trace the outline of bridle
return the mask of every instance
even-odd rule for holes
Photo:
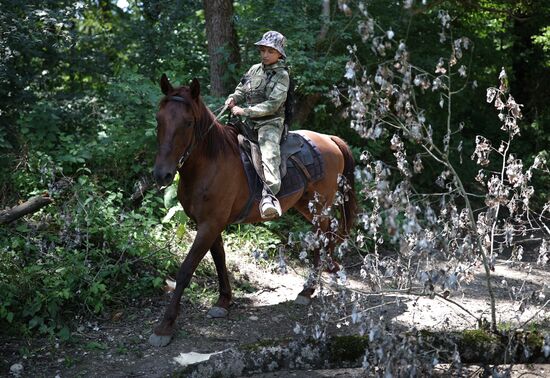
[[[194,149],[198,144],[198,140],[195,136],[195,133],[193,133],[193,140],[186,148],[179,159],[177,165],[178,171],[182,167],[191,154]],[[221,115],[226,111],[228,105],[224,105],[221,110],[209,126],[203,136],[203,139],[207,135],[218,120]],[[188,100],[180,96],[165,96],[165,99],[169,101],[174,101],[178,102],[187,103]],[[195,123],[186,126],[186,128],[195,126]]]

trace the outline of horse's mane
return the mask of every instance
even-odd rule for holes
[[[238,154],[238,141],[237,137],[238,131],[233,127],[227,126],[216,120],[215,116],[212,112],[204,103],[200,95],[197,100],[193,100],[188,87],[180,87],[175,89],[173,95],[182,97],[188,101],[195,121],[194,129],[195,137],[199,141],[204,143],[205,157],[209,159],[215,159],[221,154],[232,152]]]
[[[231,151],[238,154],[239,147],[238,149],[237,128],[225,125],[215,119],[215,116],[209,108],[205,106],[205,105],[199,97],[199,107],[202,108],[200,120],[203,121],[197,123],[195,132],[199,138],[205,141],[206,145],[206,154],[208,158],[213,158],[217,157],[219,153]],[[214,121],[214,127],[213,125],[209,132],[208,130]]]

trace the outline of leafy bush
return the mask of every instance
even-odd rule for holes
[[[172,244],[177,231],[175,221],[184,219],[177,217],[171,221],[160,224],[159,219],[167,215],[163,200],[154,193],[146,193],[138,209],[132,209],[129,199],[136,182],[150,171],[154,137],[154,109],[158,97],[156,85],[130,71],[119,78],[103,101],[91,96],[59,101],[43,100],[20,118],[20,138],[26,143],[25,155],[13,164],[14,172],[5,167],[11,178],[11,190],[19,199],[47,191],[55,200],[54,204],[28,219],[0,229],[0,311],[0,321],[15,332],[39,332],[69,337],[70,319],[75,315],[102,314],[111,305],[158,290],[167,274],[173,274],[179,259]]]
[[[51,207],[35,218],[28,225],[22,224],[14,228],[1,228],[0,290],[3,294],[0,303],[0,319],[15,325],[17,329],[26,332],[37,330],[41,333],[57,334],[68,337],[67,320],[77,313],[101,314],[110,305],[115,302],[119,303],[149,293],[161,286],[166,275],[173,274],[176,264],[173,253],[163,246],[167,243],[165,236],[171,233],[162,231],[154,215],[159,199],[151,194],[147,195],[140,210],[121,211],[125,206],[122,191],[103,191],[86,175],[80,175],[68,194],[57,198],[58,208]]]

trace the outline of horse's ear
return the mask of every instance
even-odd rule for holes
[[[160,83],[161,90],[164,95],[169,95],[167,94],[173,91],[173,88],[166,75],[164,72],[161,78]]]
[[[199,81],[195,78],[193,78],[193,79],[190,86],[191,95],[193,99],[197,99],[199,97],[200,93],[200,85]]]

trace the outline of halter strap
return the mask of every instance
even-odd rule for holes
[[[183,102],[187,102],[189,101],[180,96],[166,96],[165,98],[168,100],[172,101]]]

